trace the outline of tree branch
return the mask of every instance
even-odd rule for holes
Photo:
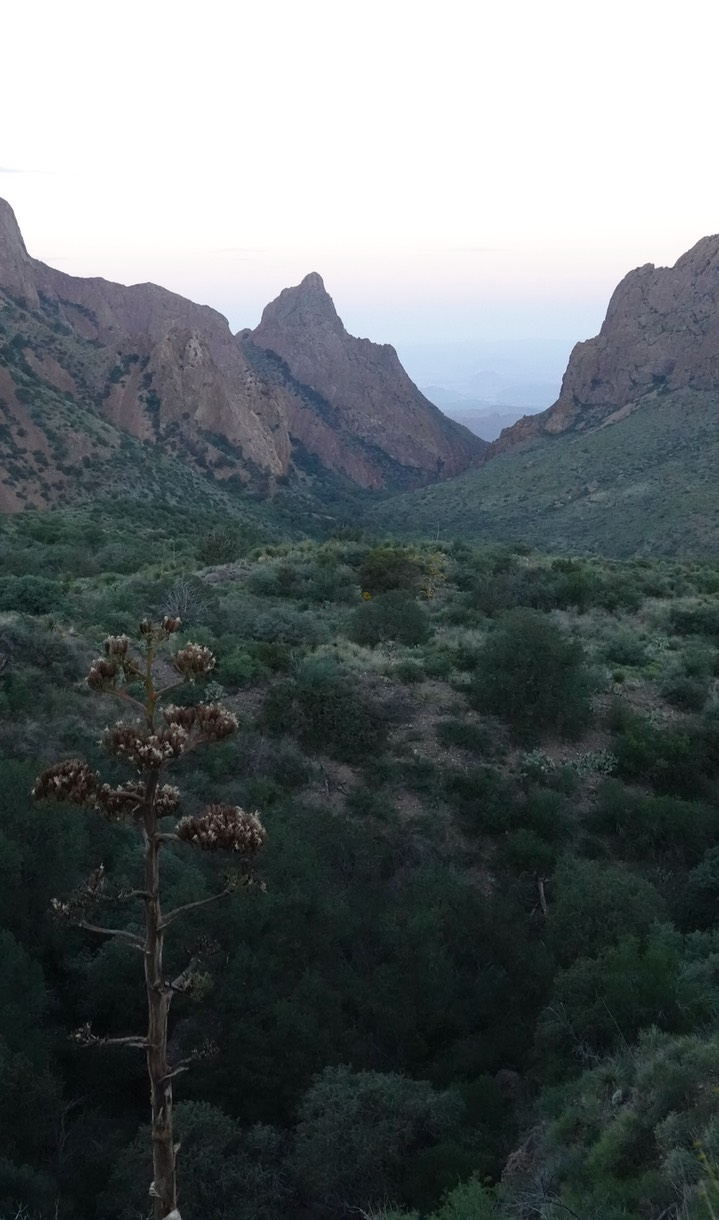
[[[159,1083],[163,1085],[176,1077],[188,1071],[191,1065],[189,1060],[187,1061],[183,1061],[179,1064],[163,1077],[161,1079]]]
[[[109,928],[93,924],[84,919],[77,919],[72,921],[79,927],[97,934],[115,937],[125,940],[140,950],[144,952],[145,945],[143,939],[137,935],[123,929]]]
[[[98,1046],[102,1045],[125,1046],[146,1050],[150,1044],[148,1038],[141,1035],[134,1035],[118,1037],[111,1037],[99,1036],[93,1033],[90,1024],[86,1023],[71,1035],[73,1041],[83,1046]]]
[[[156,691],[156,700],[158,700],[166,695],[166,694],[180,686],[183,685],[183,679],[178,679],[180,680],[171,683]]]
[[[145,710],[144,705],[126,692],[120,688],[110,688],[108,693],[120,700],[131,705],[134,709],[144,715]]]
[[[186,991],[191,981],[193,973],[196,969],[198,962],[197,958],[193,957],[181,973],[169,983],[167,990],[172,993]]]
[[[233,891],[228,887],[207,898],[181,905],[168,912],[164,918],[160,926],[160,930],[165,930],[180,915],[190,910],[206,906],[215,901],[226,896]]]
[[[92,1040],[94,1044],[105,1046],[126,1046],[146,1050],[149,1044],[147,1038],[140,1036],[127,1036],[123,1037],[98,1037]]]

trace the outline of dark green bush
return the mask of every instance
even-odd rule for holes
[[[688,712],[697,712],[703,709],[708,699],[710,688],[710,680],[705,677],[691,677],[677,672],[669,675],[661,685],[660,693],[667,702],[680,710]]]
[[[553,734],[571,738],[580,737],[591,721],[592,678],[586,667],[582,645],[571,639],[545,615],[528,609],[510,611],[499,623],[484,645],[472,680],[469,697],[473,706],[505,719],[518,741],[531,742]]]
[[[654,922],[667,914],[664,900],[650,883],[629,870],[595,861],[566,857],[558,867],[549,888],[552,901],[547,926],[548,939],[559,960],[567,964],[580,957],[593,956],[630,933],[644,934]]]
[[[485,756],[491,755],[493,751],[493,745],[492,734],[486,726],[462,720],[447,720],[436,724],[436,736],[441,745],[449,749],[456,747]]]
[[[494,767],[482,766],[459,772],[449,773],[446,778],[446,796],[467,828],[477,833],[499,834],[516,824],[518,817],[518,807],[513,785],[501,771]]]
[[[703,602],[690,605],[676,606],[670,606],[667,617],[669,629],[677,634],[686,636],[697,635],[713,638],[719,637],[719,605],[715,602]]]
[[[635,859],[659,858],[670,856],[686,861],[696,860],[719,835],[719,813],[710,806],[684,800],[671,796],[648,796],[627,788],[617,780],[607,780],[599,790],[597,804],[587,821],[590,828],[616,837],[624,854]]]
[[[421,556],[409,548],[387,543],[376,547],[366,553],[358,569],[358,578],[361,590],[369,592],[373,596],[393,590],[410,590],[417,587],[420,581],[424,566]]]
[[[605,643],[602,651],[604,657],[608,662],[619,665],[640,666],[648,660],[648,645],[632,628],[621,627],[611,633]]]
[[[38,575],[27,575],[18,577],[6,576],[0,586],[0,610],[17,612],[36,615],[59,612],[63,607],[66,599],[64,589],[58,581]]]
[[[638,783],[651,786],[658,792],[687,797],[703,796],[708,782],[719,774],[719,729],[710,723],[686,722],[680,725],[659,726],[649,718],[637,714],[617,700],[610,714],[610,727],[613,732],[612,750],[616,758],[616,774],[629,783]]]
[[[705,929],[716,927],[719,922],[719,847],[712,847],[706,853],[698,865],[692,870],[687,878],[680,903],[680,913],[682,925],[688,929]]]
[[[407,685],[412,685],[420,683],[425,679],[425,671],[423,665],[418,661],[407,659],[399,662],[394,666],[390,672],[390,676],[397,681]]]
[[[262,673],[263,666],[246,651],[238,648],[228,653],[221,655],[216,672],[216,679],[223,685],[230,687],[241,687],[250,684],[253,678]]]
[[[277,684],[268,694],[262,714],[262,721],[271,732],[294,735],[305,748],[325,753],[348,762],[358,762],[381,747],[388,727],[389,716],[385,708],[367,693],[352,675],[329,657],[309,657],[301,663],[293,677]]]
[[[391,590],[370,601],[363,602],[352,615],[348,632],[349,637],[359,645],[372,646],[390,640],[409,646],[423,645],[429,637],[430,625],[428,611],[408,593],[401,590]]]
[[[556,849],[542,838],[536,831],[530,828],[521,827],[510,834],[501,843],[497,856],[499,865],[511,872],[543,876],[550,875],[556,864]]]

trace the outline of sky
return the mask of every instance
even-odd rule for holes
[[[719,6],[706,0],[400,0],[202,0],[122,0],[22,0],[3,11],[3,65],[0,77],[0,194],[14,206],[30,254],[75,275],[100,275],[126,283],[153,281],[221,310],[235,329],[257,325],[264,304],[312,270],[320,272],[349,331],[395,345],[409,367],[451,378],[453,357],[490,362],[498,350],[526,376],[559,377],[573,343],[597,333],[613,288],[627,271],[646,262],[669,266],[703,235],[719,230],[719,161],[716,156],[716,54]]]

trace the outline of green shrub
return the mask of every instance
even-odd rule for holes
[[[656,858],[670,855],[682,860],[697,859],[719,834],[719,811],[715,812],[711,806],[683,800],[670,796],[648,796],[626,788],[618,780],[607,780],[600,788],[596,807],[588,819],[588,824],[592,829],[615,835],[625,854],[636,859]]]
[[[623,627],[615,630],[609,635],[602,650],[604,659],[613,664],[635,666],[641,666],[647,661],[649,653],[647,642],[640,637],[637,633],[629,628]]]
[[[184,1207],[194,1215],[221,1220],[280,1220],[287,1215],[288,1177],[282,1135],[273,1128],[259,1124],[243,1131],[236,1122],[216,1107],[203,1102],[184,1102],[176,1108],[176,1123],[184,1154],[179,1166],[179,1183]],[[144,1127],[131,1144],[115,1156],[108,1188],[100,1201],[100,1215],[110,1220],[133,1220],[145,1212],[145,1195],[141,1186],[148,1176],[150,1137]]]
[[[676,672],[669,675],[660,686],[660,693],[665,700],[677,709],[688,712],[697,712],[703,709],[708,699],[710,688],[710,680],[705,677],[692,677]]]
[[[240,687],[248,685],[256,675],[262,672],[262,667],[248,652],[241,649],[235,649],[234,651],[221,655],[217,670],[217,680],[222,684],[229,687]]]
[[[425,676],[424,666],[419,662],[411,659],[407,659],[399,662],[390,669],[389,676],[401,683],[408,685],[412,685],[420,683],[424,680]]]
[[[480,725],[464,720],[448,720],[437,723],[436,734],[438,741],[443,747],[450,749],[455,747],[485,756],[490,756],[493,752],[492,732],[484,725]]]
[[[267,605],[240,603],[225,629],[234,633],[244,641],[254,640],[287,645],[303,645],[314,646],[327,641],[330,635],[327,625],[313,612],[303,611],[291,605]]]
[[[421,557],[411,549],[393,544],[384,544],[374,548],[366,553],[358,569],[358,577],[360,588],[373,596],[393,590],[411,590],[419,584],[424,566]]]
[[[469,698],[474,707],[494,714],[507,721],[518,741],[530,742],[552,734],[573,738],[579,737],[591,721],[591,697],[593,682],[586,665],[581,645],[568,637],[546,616],[535,611],[523,609],[509,612],[499,623],[484,645],[471,684]]]
[[[689,677],[698,678],[712,676],[716,676],[717,662],[719,655],[716,649],[704,646],[699,643],[690,644],[682,654],[681,661],[683,672]]]
[[[425,643],[429,637],[430,631],[429,615],[425,607],[419,604],[411,595],[401,590],[391,590],[372,600],[363,602],[354,613],[351,619],[348,632],[349,636],[355,643],[369,647],[391,640],[409,646],[417,646]]]
[[[700,862],[687,877],[680,902],[680,915],[683,926],[689,929],[706,929],[716,926],[719,921],[719,847],[712,847],[705,854]]]
[[[494,767],[483,766],[448,774],[445,781],[447,797],[468,829],[478,833],[501,834],[517,822],[518,808],[512,784],[502,772]]]
[[[436,1145],[456,1124],[463,1108],[457,1093],[435,1091],[429,1083],[410,1079],[395,1073],[355,1072],[344,1066],[326,1068],[313,1082],[301,1103],[295,1143],[295,1164],[301,1186],[320,1208],[329,1211],[336,1206],[336,1200],[351,1200],[358,1208],[380,1203],[385,1198],[413,1194],[412,1165],[416,1155]]]
[[[499,864],[508,871],[526,874],[545,876],[550,875],[556,864],[556,849],[532,829],[522,827],[511,833],[501,844],[497,857]]]
[[[714,638],[719,637],[719,605],[714,602],[701,602],[688,605],[670,607],[667,617],[669,629],[676,634],[685,635],[698,635]]]
[[[567,964],[580,957],[595,955],[605,947],[619,941],[625,934],[644,934],[655,921],[665,916],[666,910],[663,898],[648,881],[625,869],[595,861],[568,858],[560,862],[551,884],[552,903],[547,928],[549,940],[560,961]]]
[[[37,575],[27,575],[18,577],[6,576],[0,586],[0,610],[36,615],[59,612],[63,607],[66,600],[65,593],[61,584],[53,579]]]
[[[713,778],[719,771],[719,731],[698,723],[662,726],[655,724],[652,719],[637,714],[617,700],[610,713],[610,727],[613,731],[612,751],[616,759],[616,775],[630,783],[638,783],[652,786],[657,792],[689,797],[704,794],[707,778]]]
[[[271,732],[295,735],[305,748],[325,753],[347,762],[358,762],[381,747],[388,725],[388,712],[364,690],[354,677],[329,657],[309,657],[300,664],[293,678],[278,683],[268,694],[261,719]]]

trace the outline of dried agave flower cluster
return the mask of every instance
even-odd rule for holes
[[[103,735],[102,741],[108,753],[135,766],[139,771],[151,771],[157,769],[170,760],[181,755],[186,745],[188,736],[187,731],[178,725],[171,725],[156,732],[119,720],[112,728],[107,729]]]
[[[181,675],[189,681],[208,676],[215,667],[216,663],[215,657],[209,649],[196,643],[189,643],[176,653],[173,659],[174,666]]]
[[[51,899],[51,912],[55,919],[78,923],[86,917],[89,909],[94,908],[101,900],[105,886],[105,867],[101,863],[65,900]]]
[[[127,635],[110,635],[103,641],[104,656],[97,659],[92,663],[87,679],[88,686],[97,691],[108,691],[115,688],[120,678],[140,679],[143,674],[137,660],[130,654],[131,640]],[[216,666],[215,657],[209,649],[196,643],[188,643],[175,654],[173,664],[182,677],[190,681],[208,676]],[[180,617],[165,615],[158,626],[149,618],[143,619],[139,626],[139,632],[146,646],[163,643],[181,629],[182,623]]]
[[[99,658],[92,663],[86,679],[88,687],[96,691],[104,691],[112,688],[121,672],[121,665],[114,655],[111,659]]]
[[[140,781],[130,781],[115,787],[104,783],[98,791],[96,801],[97,805],[110,818],[132,817],[141,811],[145,800],[145,785]],[[180,790],[176,787],[166,784],[157,787],[154,793],[153,806],[156,816],[160,818],[176,814],[180,807],[181,797]]]
[[[37,800],[50,800],[99,809],[111,818],[131,817],[140,811],[145,799],[145,786],[142,781],[132,781],[116,786],[101,782],[99,775],[91,770],[87,763],[79,759],[69,759],[47,768],[38,778],[32,790],[33,797]],[[165,784],[157,787],[153,795],[152,804],[157,817],[176,815],[181,801],[180,792],[177,787]]]
[[[130,640],[127,635],[121,635],[119,636],[108,636],[104,642],[104,650],[106,655],[123,658],[127,656]]]
[[[232,713],[216,702],[189,707],[178,707],[174,705],[168,705],[163,712],[164,719],[169,726],[176,726],[189,733],[194,729],[202,739],[221,740],[232,734],[238,726],[238,718]]]
[[[213,804],[196,817],[185,817],[177,824],[176,833],[180,840],[210,851],[223,850],[250,857],[260,850],[267,837],[258,812],[247,812],[240,807],[220,804]]]
[[[139,631],[142,636],[147,637],[154,636],[161,639],[179,631],[182,625],[182,620],[176,616],[165,615],[157,628],[152,620],[148,618],[143,619],[139,626]]]
[[[71,803],[82,806],[95,804],[98,790],[100,784],[98,776],[83,759],[72,758],[49,767],[39,776],[32,790],[33,797],[38,800],[52,800]]]

